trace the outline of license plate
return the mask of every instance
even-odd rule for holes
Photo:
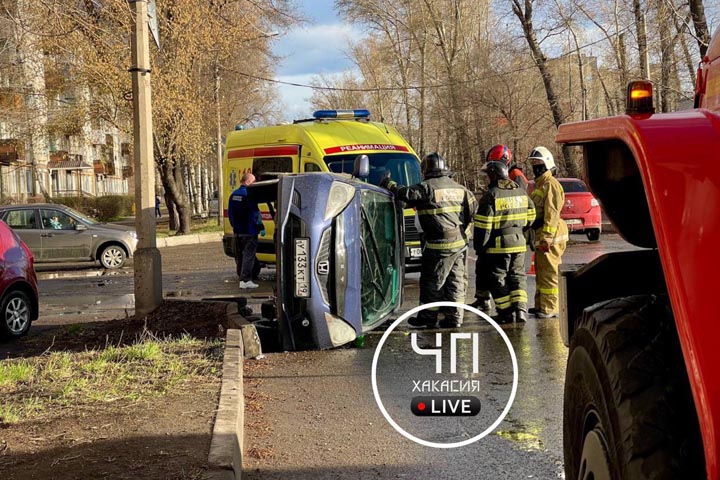
[[[575,225],[580,224],[583,222],[579,219],[568,219],[567,221],[566,219],[566,224],[571,225]]]
[[[309,258],[309,238],[296,238],[294,246],[294,266],[295,288],[295,297],[306,298],[310,296]]]
[[[421,257],[422,255],[422,249],[418,247],[416,248],[410,248],[410,257],[415,258]]]

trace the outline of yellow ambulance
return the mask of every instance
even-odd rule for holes
[[[394,181],[402,185],[412,185],[421,182],[420,160],[412,148],[392,126],[370,121],[370,113],[366,110],[321,110],[315,112],[312,118],[295,121],[291,124],[248,129],[240,129],[228,133],[226,141],[223,166],[224,250],[228,256],[234,256],[232,228],[227,217],[228,201],[232,192],[238,188],[243,174],[249,172],[253,173],[258,181],[276,177],[278,173],[319,172],[352,173],[355,159],[359,154],[366,154],[370,160],[370,174],[367,181],[377,185],[389,170]],[[420,236],[414,222],[415,211],[408,208],[405,212],[405,243],[406,265],[419,264],[421,255]],[[275,263],[273,213],[265,205],[260,206],[267,236],[259,238],[257,258],[261,263]]]

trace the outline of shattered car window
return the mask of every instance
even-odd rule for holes
[[[389,314],[395,306],[399,292],[399,276],[396,253],[398,239],[395,220],[396,212],[395,206],[391,197],[372,191],[367,190],[362,192],[362,226],[361,243],[362,265],[362,283],[361,287],[362,303],[362,322],[366,325],[371,325]]]

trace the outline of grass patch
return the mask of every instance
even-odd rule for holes
[[[222,361],[216,354],[221,345],[221,340],[208,341],[195,339],[187,335],[175,338],[160,339],[144,334],[131,345],[109,345],[105,348],[76,353],[62,352],[49,352],[37,357],[25,359],[0,361],[0,424],[11,424],[38,417],[58,408],[76,408],[97,403],[124,401],[134,402],[148,397],[164,395],[182,385],[210,377],[218,378]]]

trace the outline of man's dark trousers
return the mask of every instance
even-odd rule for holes
[[[258,241],[257,235],[239,234],[234,234],[235,246],[235,257],[237,274],[241,281],[246,282],[253,280],[253,273],[255,266]]]

